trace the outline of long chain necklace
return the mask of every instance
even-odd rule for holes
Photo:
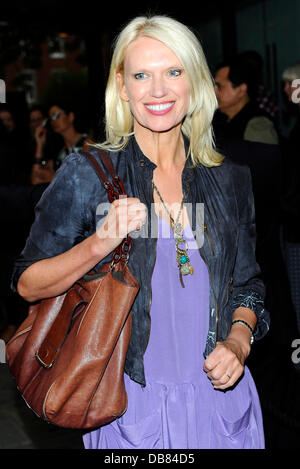
[[[181,202],[179,211],[176,220],[176,222],[167,207],[160,193],[153,180],[152,181],[152,187],[156,192],[160,199],[169,217],[171,222],[171,226],[174,232],[176,255],[177,264],[179,269],[179,276],[182,287],[184,288],[183,277],[189,274],[193,274],[194,272],[193,266],[190,263],[190,259],[188,255],[188,245],[187,241],[183,238],[183,226],[179,221],[182,211],[184,204],[184,196]],[[179,247],[185,244],[185,250],[183,247]]]

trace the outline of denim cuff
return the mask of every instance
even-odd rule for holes
[[[230,302],[230,309],[233,313],[239,307],[245,307],[251,309],[256,315],[257,319],[257,323],[254,332],[254,340],[258,340],[265,336],[269,329],[270,321],[270,316],[269,312],[265,309],[264,304],[264,300],[255,290],[249,290],[242,293],[241,292],[233,296]]]

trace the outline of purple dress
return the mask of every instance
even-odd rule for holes
[[[185,289],[180,284],[173,233],[167,222],[159,218],[159,233],[155,266],[152,278],[151,330],[148,346],[144,356],[146,383],[145,388],[133,381],[125,373],[125,383],[128,396],[128,409],[122,417],[112,423],[85,434],[84,439],[85,449],[229,449],[264,448],[264,437],[261,410],[256,388],[247,366],[242,378],[234,388],[226,391],[215,390],[203,369],[204,360],[203,353],[208,330],[209,302],[209,277],[207,268],[197,249],[189,249],[189,254],[195,273],[184,277]],[[191,230],[188,226],[184,231],[185,240],[193,240]]]

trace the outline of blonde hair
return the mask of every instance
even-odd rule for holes
[[[134,18],[122,31],[116,41],[109,74],[105,97],[106,112],[105,116],[106,134],[106,142],[94,146],[114,151],[118,151],[124,148],[133,132],[133,118],[129,103],[121,99],[116,79],[116,73],[123,71],[125,55],[128,45],[141,36],[153,38],[162,42],[172,50],[181,62],[188,76],[191,92],[190,107],[182,125],[182,132],[190,140],[190,146],[188,154],[190,154],[194,165],[201,163],[206,166],[219,166],[224,158],[215,150],[211,123],[217,106],[217,102],[213,82],[201,45],[192,31],[181,23],[169,17],[161,16],[143,17]]]

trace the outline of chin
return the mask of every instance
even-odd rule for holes
[[[151,123],[139,124],[143,127],[149,130],[150,131],[158,133],[165,133],[170,131],[179,126],[181,126],[182,122],[181,120],[180,122],[164,123]]]

